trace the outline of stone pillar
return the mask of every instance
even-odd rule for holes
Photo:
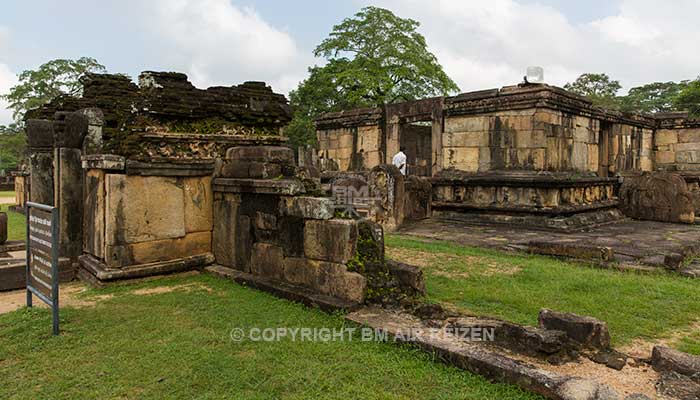
[[[30,119],[26,121],[30,172],[30,190],[29,201],[45,204],[53,205],[54,198],[53,169],[53,155],[52,150],[54,141],[53,134],[53,122],[48,120]]]
[[[370,209],[370,219],[378,223],[383,226],[385,230],[390,231],[397,229],[404,222],[404,178],[396,166],[385,164],[374,167],[371,171],[368,180],[370,194],[378,203],[380,209],[374,208]]]

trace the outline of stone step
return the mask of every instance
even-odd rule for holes
[[[618,394],[611,388],[594,380],[560,374],[542,369],[522,361],[517,360],[495,350],[493,346],[477,341],[467,341],[441,328],[433,328],[425,325],[417,318],[408,314],[394,312],[374,307],[367,307],[347,315],[346,319],[379,332],[386,333],[395,343],[411,343],[428,352],[439,356],[441,360],[456,367],[484,376],[494,381],[516,385],[528,391],[536,393],[550,399],[563,400],[619,399]]]

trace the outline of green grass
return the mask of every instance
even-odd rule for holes
[[[581,263],[567,262],[548,257],[512,254],[492,250],[466,247],[446,242],[426,242],[395,235],[386,235],[386,244],[390,251],[399,249],[399,257],[410,263],[412,259],[427,258],[428,265],[423,267],[430,300],[452,304],[460,309],[479,314],[493,316],[525,324],[536,325],[539,309],[544,308],[593,316],[607,322],[615,345],[627,344],[633,338],[652,339],[671,335],[674,331],[686,329],[700,317],[700,281],[665,273],[643,274],[594,268]],[[686,348],[700,355],[700,335],[697,335],[695,348],[690,342]]]
[[[340,315],[330,315],[207,275],[183,277],[172,277],[135,285],[112,288],[105,291],[90,291],[84,296],[109,293],[112,297],[87,308],[66,308],[61,311],[62,336],[50,337],[50,315],[47,309],[23,309],[0,316],[0,399],[138,398],[143,399],[177,398],[298,399],[531,399],[538,398],[511,386],[490,383],[478,376],[446,366],[414,348],[385,343],[352,341],[316,342],[293,342],[287,339],[277,342],[231,341],[229,334],[232,328],[273,327],[317,327],[338,328],[349,325]],[[211,292],[201,287],[158,294],[140,295],[132,293],[133,288],[183,284],[205,285]]]
[[[0,191],[0,198],[10,198],[14,199],[15,197],[15,192],[13,191]]]
[[[24,215],[10,211],[8,209],[9,205],[0,205],[0,212],[6,212],[8,215],[8,240],[26,240],[26,224]]]

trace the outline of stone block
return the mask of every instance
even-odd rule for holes
[[[343,264],[346,263],[354,257],[358,233],[356,221],[352,220],[334,219],[328,220],[312,220],[306,221],[304,229],[304,253],[308,258],[317,260],[334,262]]]
[[[392,276],[399,282],[399,286],[404,293],[409,293],[415,295],[424,295],[426,291],[425,282],[422,270],[418,267],[391,260],[387,261],[387,265]]]
[[[7,241],[8,237],[8,217],[6,213],[2,212],[0,212],[0,244],[4,244]]]
[[[59,215],[60,229],[59,241],[60,245],[60,255],[74,259],[82,254],[83,226],[83,203],[84,199],[83,194],[84,185],[83,178],[83,173],[80,150],[76,148],[56,148],[54,159],[58,161],[60,174],[56,188],[59,192],[55,199],[56,205],[61,211]]]
[[[213,252],[217,263],[246,272],[250,272],[250,263],[252,243],[250,217],[240,214],[239,210],[240,204],[240,199],[235,195],[230,195],[225,198],[214,202]]]
[[[675,150],[678,151],[700,151],[700,142],[689,142],[687,143],[679,143],[675,145]]]
[[[231,160],[227,160],[223,165],[221,169],[220,176],[227,178],[243,178],[266,179],[276,178],[282,176],[283,169],[281,164],[277,163],[253,161]]]
[[[673,372],[692,377],[700,377],[700,356],[691,355],[677,350],[661,346],[655,346],[652,351],[651,365],[657,372]]]
[[[176,177],[153,177],[131,176],[116,174],[106,174],[106,196],[108,203],[106,210],[106,221],[105,228],[106,245],[124,244],[155,240],[181,237],[185,236],[184,192]]]
[[[86,172],[84,195],[83,242],[83,248],[84,252],[91,254],[97,258],[104,259],[105,219],[105,172],[102,170],[91,169]]]
[[[676,153],[672,151],[657,151],[655,154],[655,159],[657,164],[671,164],[676,162]]]
[[[254,224],[257,229],[266,230],[277,230],[277,218],[275,215],[258,211],[255,214]]]
[[[610,347],[610,338],[606,322],[587,316],[580,316],[576,314],[559,312],[546,309],[542,309],[539,313],[539,325],[542,329],[564,331],[568,337],[577,342],[585,347],[595,349],[606,349]]]
[[[336,263],[328,262],[310,261],[311,265],[315,266],[318,274],[314,289],[324,294],[342,299],[360,303],[364,301],[364,296],[367,285],[367,281],[365,277],[357,273],[352,272],[348,272],[345,265]]]
[[[460,116],[458,117],[447,117],[444,121],[444,132],[448,133],[457,132],[468,132],[489,131],[489,117],[485,116]]]
[[[285,257],[283,261],[284,271],[284,280],[290,284],[302,286],[310,288],[316,288],[319,275],[319,269],[317,264],[303,257]]]
[[[689,151],[676,151],[676,161],[679,163],[700,163],[700,150],[693,150]]]
[[[77,149],[81,149],[83,144],[83,140],[88,133],[88,118],[80,113],[65,113],[63,121],[63,128],[61,131],[54,129],[55,136],[54,141],[57,147],[61,147]]]
[[[159,240],[136,243],[129,246],[133,255],[133,264],[142,264],[161,261],[166,261],[208,253],[212,251],[211,240],[212,238],[211,231],[187,233],[183,238]]]
[[[226,154],[226,159],[231,160],[253,161],[277,163],[285,163],[294,164],[294,157],[293,150],[290,148],[282,146],[239,146],[227,149]]]
[[[284,196],[280,198],[280,215],[298,217],[308,219],[319,219],[323,220],[330,219],[333,217],[335,209],[335,204],[332,199],[328,198],[312,197],[301,196],[295,197]]]
[[[206,177],[188,177],[182,178],[182,185],[184,192],[184,203],[185,229],[186,233],[211,230],[213,223],[213,201],[212,178],[208,176]]]
[[[672,173],[656,172],[654,173],[645,173],[640,176],[632,176],[626,177],[619,191],[619,208],[626,216],[646,220],[651,220],[667,222],[695,223],[695,209],[693,195],[689,190],[685,181],[680,175]]]
[[[266,243],[255,243],[253,246],[251,259],[250,272],[254,274],[277,280],[284,280],[285,278],[284,274],[283,249],[278,246]]]
[[[51,120],[29,119],[25,123],[25,131],[27,135],[27,146],[31,148],[40,148],[42,147],[47,148],[52,147],[54,142],[53,131],[53,124]]]
[[[661,129],[656,131],[655,136],[655,145],[660,146],[665,145],[674,144],[678,142],[678,132],[675,130]]]
[[[452,132],[443,134],[443,143],[448,147],[471,147],[488,146],[489,142],[489,131],[469,131],[467,132]]]
[[[678,132],[678,143],[700,143],[700,129],[685,129]]]
[[[468,172],[476,172],[479,168],[479,147],[468,148],[443,148],[443,161],[448,168],[452,167],[456,169]]]
[[[588,168],[588,144],[581,142],[574,142],[572,148],[571,157],[572,167],[577,170],[582,171],[586,171]]]
[[[30,155],[29,159],[31,175],[30,176],[30,200],[37,203],[52,205],[54,204],[54,197],[53,154],[50,152],[45,152],[41,151]]]

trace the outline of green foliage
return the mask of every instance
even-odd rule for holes
[[[627,95],[620,98],[621,107],[623,111],[652,113],[659,112],[667,112],[676,111],[677,109],[674,103],[675,99],[684,88],[688,85],[688,81],[682,81],[678,83],[672,82],[655,82],[630,89]]]
[[[26,223],[24,215],[9,210],[9,205],[5,204],[6,205],[0,205],[0,212],[6,212],[8,216],[8,240],[26,240]],[[15,192],[0,192],[0,198],[10,198],[14,200]]]
[[[26,137],[21,129],[16,124],[12,124],[8,126],[0,125],[0,171],[7,171],[16,169],[21,162],[23,161],[26,144]]]
[[[700,78],[687,84],[674,100],[674,104],[678,110],[687,110],[691,117],[700,118]]]
[[[14,110],[13,116],[16,121],[21,121],[26,111],[39,107],[62,95],[78,96],[83,88],[78,79],[87,72],[94,72],[101,73],[107,70],[93,58],[83,57],[77,60],[56,59],[43,64],[36,70],[26,70],[19,74],[19,84],[11,88],[9,93],[0,97],[10,103],[9,108]]]
[[[312,118],[302,113],[295,113],[292,120],[285,129],[285,135],[290,138],[288,145],[294,149],[303,146],[309,145],[316,146],[317,144],[317,140],[314,123]]]
[[[23,309],[0,316],[0,376],[0,399],[107,399],[118,398],[159,399],[352,399],[535,399],[541,398],[509,385],[491,383],[485,378],[442,364],[434,357],[412,347],[380,342],[363,342],[358,332],[352,339],[327,341],[291,340],[290,335],[278,341],[231,340],[233,327],[248,332],[252,329],[300,328],[337,330],[358,327],[349,323],[339,314],[332,315],[215,277],[204,274],[161,278],[150,282],[113,287],[102,290],[90,289],[80,294],[80,301],[97,302],[95,306],[72,307],[64,300],[60,311],[62,334],[58,338],[50,336],[51,316],[49,309]],[[136,289],[152,289],[156,287],[167,289],[138,295]]]
[[[580,76],[573,82],[568,83],[564,85],[564,89],[588,98],[594,105],[611,109],[616,109],[620,108],[620,104],[616,94],[622,87],[618,80],[613,80],[606,74],[585,73]]]
[[[315,131],[310,122],[322,113],[360,107],[373,107],[387,103],[419,99],[436,95],[445,95],[459,91],[458,86],[446,75],[434,54],[428,51],[425,39],[417,30],[419,22],[398,17],[388,10],[375,7],[366,7],[352,17],[342,21],[314,51],[314,56],[327,59],[326,65],[309,67],[309,77],[300,83],[297,89],[290,93],[290,102],[295,111],[294,129],[287,132],[293,143],[314,143]]]

